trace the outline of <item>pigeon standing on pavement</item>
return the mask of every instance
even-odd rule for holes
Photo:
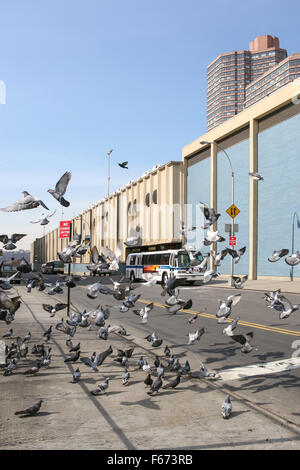
[[[228,419],[232,412],[232,405],[229,394],[224,401],[221,408],[223,418],[226,419]]]
[[[41,400],[39,401],[33,405],[25,409],[20,411],[16,411],[15,414],[16,415],[27,415],[32,416],[37,414],[41,407],[43,400]]]
[[[91,394],[96,395],[102,394],[100,393],[103,392],[106,394],[106,392],[109,386],[109,377],[107,377],[102,383],[98,384],[97,388],[95,390],[91,391]]]
[[[54,190],[50,189],[48,189],[48,191],[62,206],[67,207],[71,204],[70,203],[62,197],[65,193],[68,185],[71,178],[71,173],[66,171],[56,184],[55,188]]]
[[[79,368],[78,368],[74,371],[73,375],[73,379],[72,383],[78,383],[80,379],[81,375]]]

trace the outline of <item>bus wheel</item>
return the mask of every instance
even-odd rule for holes
[[[135,276],[133,271],[131,271],[130,276],[130,281],[133,282],[135,281]]]
[[[165,286],[168,280],[168,276],[167,273],[163,273],[162,278],[162,286]]]

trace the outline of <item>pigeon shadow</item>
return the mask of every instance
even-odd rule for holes
[[[244,410],[242,411],[232,411],[230,418],[231,416],[231,418],[236,417],[242,414],[250,412],[250,410]]]
[[[38,412],[37,414],[33,415],[28,415],[30,414],[19,416],[21,419],[28,418],[33,418],[50,415],[55,414],[60,414],[57,412]]]
[[[256,357],[261,361],[265,361],[268,359],[272,358],[276,359],[284,357],[286,355],[282,352],[278,352],[278,351],[276,352],[270,352],[263,354],[259,354],[253,355],[251,356],[256,358]]]
[[[149,398],[145,398],[145,399],[135,402],[120,402],[120,405],[130,406],[133,405],[138,405],[151,409],[156,410],[160,410],[160,407],[153,401]]]

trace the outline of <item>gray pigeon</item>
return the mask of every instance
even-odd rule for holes
[[[66,201],[63,197],[66,191],[69,182],[71,178],[71,173],[66,171],[56,184],[55,189],[56,190],[48,189],[48,191],[62,206],[67,207],[70,205],[70,202]]]
[[[125,369],[122,375],[122,384],[126,386],[127,386],[129,382],[130,374],[126,366]]]
[[[161,377],[162,376],[157,376],[159,377],[155,380],[150,389],[149,392],[147,392],[148,395],[152,395],[154,392],[158,393],[158,390],[162,387],[163,383]]]
[[[81,375],[79,368],[78,368],[74,371],[73,375],[73,379],[72,383],[78,383],[80,379]]]
[[[23,191],[24,198],[20,200],[5,208],[0,208],[1,211],[10,212],[14,212],[19,211],[36,208],[40,205],[41,205],[47,210],[49,210],[47,206],[42,201],[38,199],[34,196],[29,194],[27,191]]]
[[[262,181],[264,180],[262,176],[257,172],[249,172],[249,174],[252,178],[253,180],[258,181]]]
[[[3,248],[6,250],[12,250],[16,248],[16,247],[15,243],[23,238],[27,234],[19,234],[13,233],[10,238],[6,235],[0,235],[0,242],[4,243]]]
[[[40,400],[35,404],[23,410],[15,412],[15,415],[27,415],[32,416],[37,414],[41,407],[43,400]]]
[[[224,401],[221,408],[223,418],[226,419],[228,419],[232,412],[232,405],[229,394]]]
[[[289,250],[287,249],[282,249],[280,250],[274,250],[272,256],[269,258],[268,259],[269,262],[275,262],[277,261],[284,256],[286,256],[289,252]]]
[[[109,377],[107,377],[102,383],[98,384],[97,388],[95,390],[91,391],[91,394],[96,395],[102,394],[100,393],[103,392],[106,394],[106,392],[109,386]]]

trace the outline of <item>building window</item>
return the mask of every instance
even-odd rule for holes
[[[157,190],[156,188],[153,192],[152,196],[152,200],[154,204],[157,204]]]
[[[147,193],[145,199],[145,203],[148,208],[150,205],[150,193]]]
[[[130,216],[131,212],[131,202],[129,202],[128,205],[128,213]]]

